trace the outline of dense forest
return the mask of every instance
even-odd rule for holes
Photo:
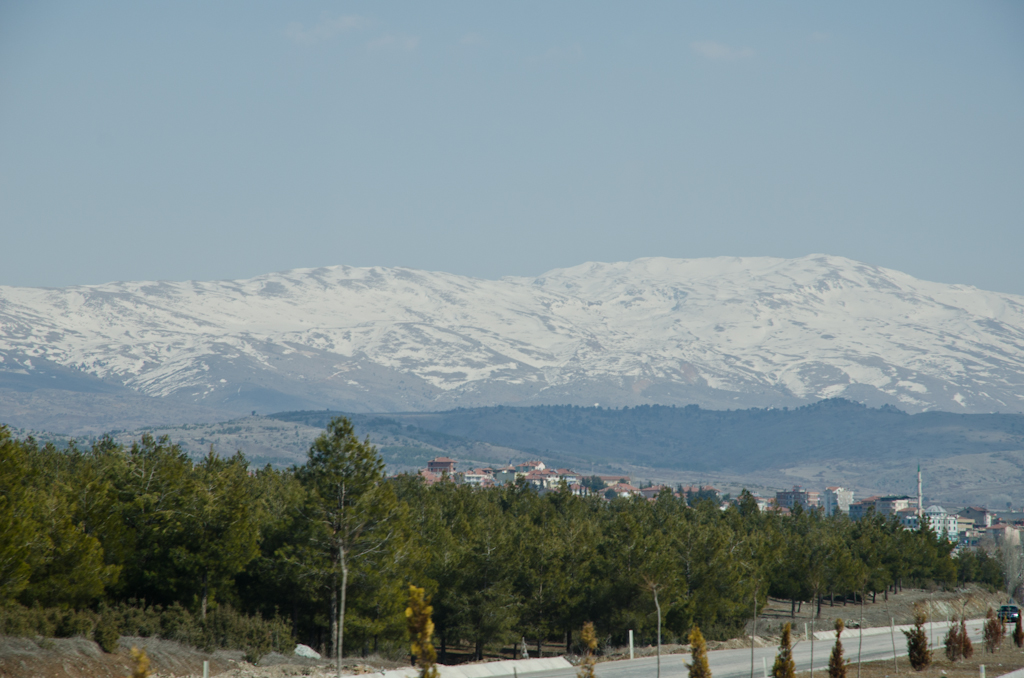
[[[432,598],[441,662],[455,648],[477,655],[526,639],[576,643],[583,623],[593,621],[601,637],[619,643],[632,628],[641,642],[652,640],[660,606],[666,639],[683,638],[696,623],[712,638],[732,636],[773,596],[810,603],[887,593],[892,586],[933,584],[950,587],[974,580],[998,588],[1003,585],[998,559],[970,552],[954,558],[950,546],[928,531],[910,532],[874,514],[858,522],[798,510],[791,517],[760,511],[746,492],[726,511],[708,500],[689,505],[666,490],[654,501],[572,496],[566,489],[541,495],[522,484],[482,490],[445,482],[426,487],[418,476],[387,477],[377,450],[338,417],[311,446],[305,464],[289,469],[253,468],[241,454],[190,459],[168,440],[145,437],[126,448],[102,438],[88,449],[62,448],[16,439],[0,426],[0,633],[91,634],[106,647],[120,634],[159,635],[207,646],[242,646],[256,654],[304,642],[331,655],[405,651],[405,601],[410,583],[425,587]]]
[[[888,460],[899,458],[930,459],[958,455],[1024,449],[1024,414],[967,414],[928,412],[910,415],[894,407],[871,408],[839,397],[792,409],[706,410],[694,405],[683,407],[651,405],[617,408],[558,406],[462,408],[448,411],[378,415],[346,414],[359,428],[387,432],[388,426],[404,428],[403,434],[443,448],[457,441],[483,441],[573,463],[625,463],[658,468],[741,473],[831,459]],[[341,413],[318,411],[272,413],[272,418],[322,427]]]

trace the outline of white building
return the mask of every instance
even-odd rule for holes
[[[948,512],[940,506],[932,505],[925,510],[924,516],[929,526],[938,536],[955,541],[959,537],[957,515]],[[906,529],[915,530],[919,528],[919,518],[915,508],[907,508],[897,512],[901,523]]]
[[[827,487],[822,495],[822,505],[826,516],[832,515],[838,512],[848,514],[850,504],[853,503],[853,491],[839,486],[833,486]]]
[[[957,514],[948,512],[940,506],[936,505],[932,505],[925,510],[925,517],[933,531],[940,536],[945,535],[947,539],[955,540],[958,536],[958,527]]]

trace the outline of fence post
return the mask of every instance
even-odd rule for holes
[[[209,661],[204,659],[203,664],[203,678],[209,678]]]
[[[634,660],[634,642],[633,631],[631,628],[628,632],[629,648],[629,658]]]
[[[896,650],[895,637],[895,629],[894,618],[891,617],[891,635],[893,650],[893,654],[894,670],[898,675],[898,670]]]

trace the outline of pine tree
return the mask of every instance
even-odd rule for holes
[[[689,641],[691,648],[692,663],[688,664],[689,674],[690,678],[711,678],[711,672],[708,663],[706,642],[698,626],[694,626],[689,635]]]
[[[983,636],[986,649],[989,653],[993,653],[997,651],[1003,639],[1005,632],[1003,625],[997,618],[994,610],[990,607],[987,612],[985,625],[983,631]]]
[[[926,619],[924,612],[918,608],[914,616],[914,629],[903,632],[907,639],[908,656],[911,666],[918,671],[924,670],[931,662],[931,653],[928,647],[928,638],[924,626]]]
[[[1015,644],[1018,648],[1024,647],[1024,628],[1022,628],[1022,619],[1019,613],[1016,620],[1014,632],[1012,637]]]
[[[439,674],[436,665],[437,656],[432,640],[434,629],[432,618],[433,609],[426,597],[423,589],[409,584],[409,605],[405,612],[409,634],[411,641],[411,651],[416,659],[416,663],[420,668],[419,678],[438,678]]]
[[[597,637],[592,622],[586,622],[583,626],[581,634],[581,638],[584,646],[584,655],[577,673],[578,678],[594,678],[595,674],[594,669],[596,662]]]
[[[844,659],[843,652],[844,652],[840,637],[844,629],[844,624],[843,620],[837,618],[835,622],[836,641],[830,656],[828,674],[830,678],[846,678],[846,671],[847,667]]]
[[[771,674],[771,678],[795,678],[795,664],[792,652],[791,629],[791,625],[787,622],[784,627],[778,653],[772,668]]]
[[[308,536],[305,550],[295,553],[291,562],[314,577],[330,581],[331,633],[339,678],[342,671],[348,582],[353,566],[360,565],[362,560],[385,551],[394,536],[399,509],[391,484],[384,482],[384,462],[368,438],[361,442],[356,436],[351,422],[342,416],[332,420],[325,431],[310,446],[307,463],[296,475],[307,490],[307,502],[303,515]]]

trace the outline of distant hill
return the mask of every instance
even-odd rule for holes
[[[268,274],[244,281],[126,282],[52,289],[0,287],[0,421],[22,427],[55,429],[68,434],[178,422],[212,422],[257,412],[328,409],[355,412],[438,411],[461,407],[601,404],[605,407],[696,404],[703,408],[797,407],[836,396],[877,407],[888,403],[906,411],[1021,412],[1024,408],[1024,297],[919,280],[906,274],[834,256],[813,255],[796,259],[722,257],[690,260],[650,258],[614,263],[589,263],[528,278],[478,279],[444,273],[398,268],[336,266]]]
[[[551,456],[681,470],[744,473],[826,461],[887,462],[900,458],[925,460],[956,456],[1024,450],[1024,414],[963,414],[932,412],[909,415],[893,407],[871,408],[842,399],[831,399],[793,409],[704,410],[698,407],[643,406],[614,409],[569,406],[499,407],[460,409],[442,412],[377,415],[351,415],[358,427],[371,432],[385,425],[405,427],[404,435],[427,438],[438,434]],[[282,412],[269,417],[314,426],[324,426],[336,412]]]
[[[445,412],[382,414],[347,413],[360,437],[368,436],[379,449],[390,472],[422,469],[430,458],[443,455],[458,459],[460,469],[537,458],[553,465],[568,466],[585,473],[628,473],[638,481],[696,484],[706,481],[734,492],[744,487],[772,495],[775,490],[797,484],[819,489],[833,484],[854,488],[859,495],[916,491],[916,464],[923,464],[927,501],[955,504],[984,504],[997,509],[1024,505],[1024,415],[1004,414],[905,413],[891,407],[871,408],[839,398],[791,409],[708,410],[695,407],[642,406],[617,409],[566,406],[494,407],[450,410]],[[242,451],[256,465],[289,466],[304,463],[311,442],[340,410],[306,410],[181,425],[160,425],[114,432],[115,440],[128,445],[145,433],[168,437],[194,457],[205,455],[211,446],[221,455]],[[59,442],[68,439],[39,430],[15,429],[14,434]],[[96,434],[78,437],[79,445],[88,446]]]

